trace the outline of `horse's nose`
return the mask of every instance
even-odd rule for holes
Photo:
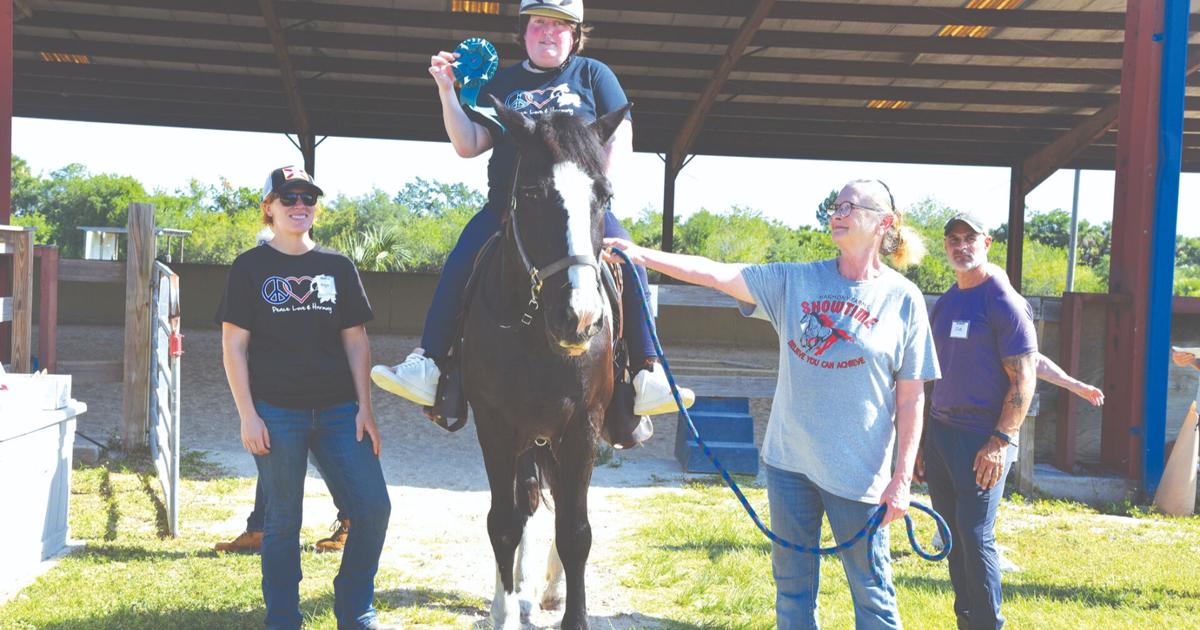
[[[566,313],[567,330],[582,339],[589,339],[599,332],[600,325],[602,321],[602,307],[597,293],[593,291],[572,290]]]

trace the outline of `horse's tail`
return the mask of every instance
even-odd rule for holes
[[[556,480],[554,473],[556,469],[556,461],[552,449],[548,446],[536,446],[522,455],[522,460],[529,459],[529,474],[525,474],[527,469],[525,465],[521,465],[521,483],[517,493],[522,496],[519,500],[529,505],[528,514],[532,515],[540,504],[545,504],[549,510],[553,510],[552,494]],[[546,494],[547,488],[552,492],[550,498]]]
[[[528,516],[532,516],[541,503],[545,503],[549,510],[552,503],[545,494],[544,490],[549,487],[552,491],[554,464],[554,456],[548,447],[534,447],[519,456],[517,468],[516,491],[516,498],[518,510]]]

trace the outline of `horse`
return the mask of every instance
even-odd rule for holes
[[[584,576],[592,540],[586,505],[597,440],[614,387],[613,351],[614,311],[602,288],[600,254],[604,215],[612,190],[605,173],[605,145],[625,116],[628,106],[586,123],[568,113],[552,112],[534,119],[507,108],[493,98],[498,118],[517,145],[517,159],[508,213],[491,258],[478,272],[477,292],[465,311],[460,355],[463,390],[474,417],[491,493],[487,527],[495,558],[498,580],[490,614],[495,628],[517,629],[532,609],[533,600],[524,584],[525,525],[540,503],[543,488],[549,488],[555,506],[555,540],[548,558],[547,583],[541,604],[544,609],[557,609],[565,596],[562,629],[588,628]]]

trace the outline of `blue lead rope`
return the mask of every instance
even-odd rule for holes
[[[874,567],[874,548],[869,542],[876,534],[887,511],[887,505],[880,505],[871,515],[863,527],[850,539],[834,546],[826,547],[811,547],[795,543],[779,536],[766,526],[730,474],[704,442],[683,403],[658,337],[655,324],[641,282],[635,282],[644,315],[648,323],[656,354],[662,365],[671,388],[672,394],[696,441],[738,499],[757,527],[768,539],[782,547],[821,556],[834,554],[851,547],[864,538],[868,540],[868,562]],[[932,561],[939,561],[947,558],[952,546],[951,534],[945,520],[930,507],[912,500],[909,506],[926,513],[934,519],[943,545],[937,553],[927,553],[917,540],[911,516],[905,513],[907,534],[913,551],[921,558]],[[633,265],[625,252],[615,248],[611,250],[620,256],[626,264]],[[882,583],[882,577],[876,574],[877,581]]]

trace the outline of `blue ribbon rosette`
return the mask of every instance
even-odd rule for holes
[[[454,52],[459,56],[452,66],[455,79],[460,84],[459,100],[468,114],[474,113],[483,118],[487,124],[497,125],[502,131],[504,126],[498,121],[494,108],[478,106],[478,96],[483,86],[494,77],[499,65],[499,57],[494,46],[484,38],[474,37],[461,42]]]

